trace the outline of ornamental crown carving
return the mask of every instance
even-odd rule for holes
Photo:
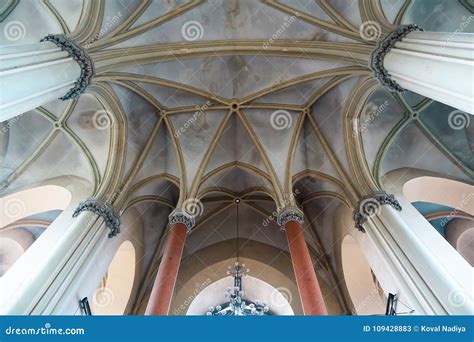
[[[107,227],[108,227],[110,231],[108,237],[110,238],[117,235],[120,231],[121,219],[119,215],[112,205],[102,200],[94,198],[89,198],[84,201],[80,203],[74,212],[72,217],[77,217],[81,212],[86,211],[90,211],[103,218]]]
[[[410,24],[408,25],[402,25],[398,27],[384,38],[378,42],[377,46],[372,53],[369,62],[369,66],[374,72],[374,76],[385,86],[392,92],[404,92],[405,90],[397,82],[392,79],[390,74],[384,66],[384,59],[397,42],[399,42],[410,33],[416,31],[423,31],[423,29],[414,24]]]
[[[188,232],[189,233],[194,226],[195,224],[195,217],[186,212],[187,211],[175,209],[168,217],[169,221],[169,225],[172,226],[177,223],[181,223],[185,225]]]
[[[39,41],[41,42],[48,41],[61,48],[61,50],[65,51],[78,63],[81,70],[81,73],[79,77],[72,88],[63,96],[59,99],[64,100],[73,99],[79,97],[85,90],[90,83],[95,71],[93,62],[85,49],[80,46],[71,39],[61,34],[56,35],[50,34]]]
[[[403,209],[393,194],[388,194],[383,191],[378,191],[364,197],[359,203],[358,208],[353,211],[353,219],[355,223],[355,228],[364,233],[366,232],[362,224],[369,218],[378,215],[380,212],[382,205],[388,205],[392,206],[395,210],[400,211]]]
[[[303,224],[304,220],[304,215],[302,211],[299,208],[295,207],[286,207],[278,214],[277,221],[278,224],[283,230],[285,226],[289,221],[295,221],[301,224]]]

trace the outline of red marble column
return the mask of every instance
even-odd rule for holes
[[[168,238],[159,268],[147,306],[145,315],[168,315],[180,264],[184,247],[187,232],[194,224],[192,219],[182,212],[173,212],[170,216],[170,230]]]
[[[306,243],[302,227],[303,218],[303,214],[298,208],[288,208],[280,214],[278,220],[280,224],[285,230],[287,238],[296,280],[301,302],[303,307],[303,311],[305,315],[327,315],[327,311],[323,297]]]

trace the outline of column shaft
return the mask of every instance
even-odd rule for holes
[[[369,66],[375,71],[375,77],[392,91],[402,91],[406,89],[461,110],[468,113],[474,114],[474,86],[472,79],[474,64],[474,35],[469,33],[424,32],[417,25],[402,25],[381,40],[372,54]]]
[[[2,80],[2,91],[0,99],[0,123],[49,102],[57,99],[66,93],[80,76],[80,67],[67,53],[48,41],[35,44],[20,46],[24,51],[13,52],[11,48],[2,48],[0,59],[2,66],[0,70],[0,76]]]
[[[327,315],[327,311],[319,284],[316,276],[311,258],[307,247],[302,228],[300,223],[296,221],[288,221],[285,225],[285,229],[296,279],[300,297],[305,315]]]
[[[472,296],[472,268],[432,227],[417,225],[409,226],[402,218],[399,213],[388,206],[382,206],[374,222],[376,223],[371,229],[376,230],[391,247],[392,257],[398,261],[403,272],[409,273],[406,278],[415,280],[411,286],[410,290],[417,294],[420,302],[424,304],[428,312],[435,314],[470,315],[474,314],[474,302]],[[405,204],[404,211],[409,210],[409,205]],[[438,261],[439,256],[443,258],[443,262]],[[426,241],[430,241],[430,245],[426,245]],[[417,234],[421,234],[422,238]]]
[[[94,72],[93,62],[84,49],[63,35],[48,35],[40,43],[5,46],[0,47],[0,74],[2,89],[0,96],[0,123],[59,98],[64,100],[78,97],[88,85]]]
[[[156,278],[153,287],[145,313],[147,315],[168,315],[176,281],[186,237],[187,229],[185,224],[179,222],[172,225]]]
[[[380,255],[380,261],[386,265],[386,271],[395,281],[390,287],[396,287],[400,302],[405,304],[406,308],[415,310],[414,314],[420,315],[427,314],[448,315],[446,314],[464,315],[474,313],[474,302],[472,296],[472,268],[410,203],[402,194],[397,193],[397,198],[380,190],[361,199],[358,208],[354,212],[356,227],[361,231],[367,233],[368,238],[374,242],[374,246]]]
[[[384,64],[394,80],[404,88],[474,115],[474,84],[472,80],[474,73],[474,35],[460,33],[456,34],[427,32],[411,32],[389,52],[385,58]]]

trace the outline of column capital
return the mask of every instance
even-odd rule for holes
[[[405,90],[393,79],[388,71],[384,66],[384,59],[397,42],[399,42],[411,32],[416,31],[423,31],[423,29],[414,24],[410,24],[408,25],[404,25],[398,26],[395,30],[391,32],[378,42],[376,47],[373,51],[369,60],[369,66],[374,72],[375,77],[379,80],[381,84],[387,87],[391,92],[404,92]]]
[[[94,198],[89,198],[84,201],[80,203],[73,213],[72,217],[77,217],[81,212],[86,211],[90,211],[103,218],[107,227],[108,227],[110,231],[108,237],[110,238],[117,235],[120,231],[121,219],[118,213],[111,204],[103,200]]]
[[[78,64],[81,70],[81,73],[74,85],[65,95],[60,98],[62,101],[79,97],[85,90],[90,83],[95,71],[93,61],[85,49],[69,38],[62,34],[52,35],[54,34],[50,34],[39,41],[41,42],[48,41],[56,45],[62,49],[60,50],[66,51]]]
[[[189,233],[194,226],[195,224],[195,217],[191,215],[185,211],[180,209],[176,209],[172,211],[168,217],[169,221],[169,225],[171,226],[177,223],[181,223],[185,225],[188,233]]]
[[[384,191],[376,191],[364,197],[359,201],[358,208],[353,210],[353,218],[355,222],[355,228],[364,233],[365,233],[365,229],[363,228],[363,224],[368,218],[379,214],[381,209],[381,205],[388,205],[392,206],[396,210],[401,212],[402,208],[398,201],[393,194],[388,194]]]
[[[285,225],[290,221],[295,221],[301,224],[303,224],[304,220],[304,214],[299,208],[295,207],[287,207],[283,209],[278,213],[277,222],[281,229],[284,230]]]

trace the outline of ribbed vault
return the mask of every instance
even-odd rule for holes
[[[446,121],[451,108],[411,93],[393,94],[379,87],[367,65],[375,40],[361,34],[361,23],[376,22],[381,36],[408,17],[422,26],[427,18],[410,9],[408,0],[396,8],[382,7],[379,1],[338,1],[334,0],[300,1],[137,1],[75,0],[65,1],[21,1],[10,15],[11,20],[21,20],[27,12],[39,13],[33,26],[26,22],[24,43],[36,42],[48,33],[66,33],[87,48],[96,65],[96,74],[88,91],[77,100],[55,101],[24,114],[13,123],[3,122],[1,127],[10,127],[0,138],[0,188],[3,196],[61,176],[73,177],[91,185],[91,196],[104,196],[125,213],[132,206],[139,210],[153,237],[146,246],[144,274],[134,309],[141,307],[157,268],[166,234],[164,213],[191,200],[202,204],[196,226],[191,233],[186,248],[194,254],[211,243],[228,240],[235,227],[232,219],[237,197],[248,221],[246,239],[260,241],[286,251],[283,236],[272,219],[266,226],[262,223],[278,209],[288,205],[302,205],[308,218],[305,227],[306,238],[319,273],[327,283],[337,287],[332,250],[332,217],[339,206],[354,207],[361,195],[384,187],[384,175],[396,169],[415,168],[473,184],[473,125],[462,130],[450,131],[438,123]],[[343,296],[338,292],[339,306],[347,311]],[[190,24],[195,31],[186,31]]]

